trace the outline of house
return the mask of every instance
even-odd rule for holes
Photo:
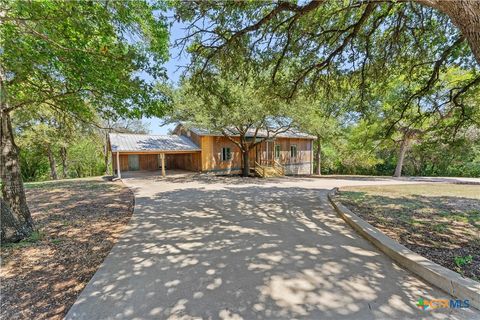
[[[140,170],[160,170],[165,176],[165,170],[176,169],[208,173],[227,174],[240,173],[242,166],[242,157],[239,148],[228,138],[218,133],[195,127],[188,127],[180,123],[173,131],[173,135],[155,135],[110,133],[109,140],[113,170],[121,178],[121,172]],[[291,129],[260,143],[250,151],[249,160],[251,170],[260,176],[308,174],[312,174],[313,170],[312,162],[313,158],[312,152],[314,136]],[[259,130],[256,135],[256,140],[267,138],[267,132]],[[247,133],[247,138],[252,140],[255,135],[253,130]],[[230,137],[234,139],[240,139],[233,133]]]

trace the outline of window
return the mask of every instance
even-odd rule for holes
[[[297,146],[295,145],[291,145],[290,148],[290,157],[292,158],[296,158],[297,156]]]
[[[279,159],[280,158],[281,150],[281,146],[279,145],[275,145],[275,149],[274,153],[275,155],[275,159]]]
[[[226,161],[231,160],[231,149],[229,148],[222,148],[222,153],[221,157],[222,161]]]

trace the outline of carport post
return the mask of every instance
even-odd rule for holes
[[[117,174],[118,178],[122,179],[121,178],[121,174],[120,163],[120,158],[118,150],[116,153],[117,161],[116,160],[117,164]]]
[[[163,153],[160,154],[161,161],[162,173],[162,177],[165,177],[166,173],[165,175],[165,154]]]

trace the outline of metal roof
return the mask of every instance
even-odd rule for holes
[[[275,137],[282,138],[288,138],[309,139],[316,139],[316,137],[312,135],[291,128],[284,132],[275,135]],[[202,128],[190,126],[186,125],[185,127],[190,130],[194,133],[200,136],[223,136],[222,132],[217,132]],[[263,138],[267,136],[267,130],[259,129],[256,136],[259,138]],[[252,138],[255,134],[255,129],[248,129],[246,137]],[[229,130],[232,136],[239,136],[235,132],[235,130]],[[270,136],[274,134],[271,131]]]
[[[111,133],[109,135],[111,150],[114,152],[137,152],[160,151],[200,151],[200,148],[195,143],[185,136],[171,135],[157,135],[135,134]]]

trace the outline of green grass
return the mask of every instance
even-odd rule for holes
[[[50,240],[50,242],[54,244],[58,244],[62,242],[64,240],[57,238],[55,239]]]
[[[427,225],[437,232],[444,232],[450,229],[452,224],[461,223],[469,227],[480,228],[480,191],[480,185],[469,185],[438,183],[423,184],[393,185],[348,187],[342,188],[339,196],[340,200],[355,207],[362,212],[376,218],[390,218],[400,222],[414,226]]]
[[[81,192],[85,190],[93,191],[99,193],[114,191],[120,188],[118,185],[107,183],[100,177],[90,177],[86,178],[71,179],[59,180],[53,180],[41,182],[29,182],[24,184],[27,191],[35,190],[51,192],[55,192],[59,191],[64,190],[76,191],[77,190]]]
[[[473,199],[480,199],[480,185],[466,184],[438,183],[423,183],[421,184],[388,185],[365,186],[357,187],[350,187],[342,188],[342,191],[346,191],[353,190],[357,193],[365,194],[372,193],[390,195],[394,196],[401,195],[435,196],[442,196],[457,197]]]
[[[472,263],[473,259],[474,258],[470,255],[466,255],[468,256],[459,256],[454,258],[455,262],[455,263],[458,267],[462,267],[468,264]]]
[[[373,225],[396,240],[413,249],[417,248],[418,252],[451,269],[472,278],[480,278],[480,271],[478,267],[480,259],[480,185],[470,185],[439,183],[418,184],[363,186],[341,188],[337,198],[354,212]]]
[[[433,226],[433,229],[437,232],[445,232],[448,228],[448,224],[444,223],[438,223]]]
[[[11,243],[5,244],[5,247],[12,248],[17,248],[30,246],[35,244],[44,239],[44,234],[40,231],[38,230],[33,232],[32,233],[28,238],[24,239],[19,242],[15,243]]]
[[[26,189],[37,189],[53,188],[58,187],[65,188],[85,186],[85,184],[89,184],[93,187],[101,187],[101,184],[98,182],[103,182],[102,177],[98,176],[99,177],[91,177],[81,178],[69,179],[53,180],[33,182],[29,182],[23,183]]]

